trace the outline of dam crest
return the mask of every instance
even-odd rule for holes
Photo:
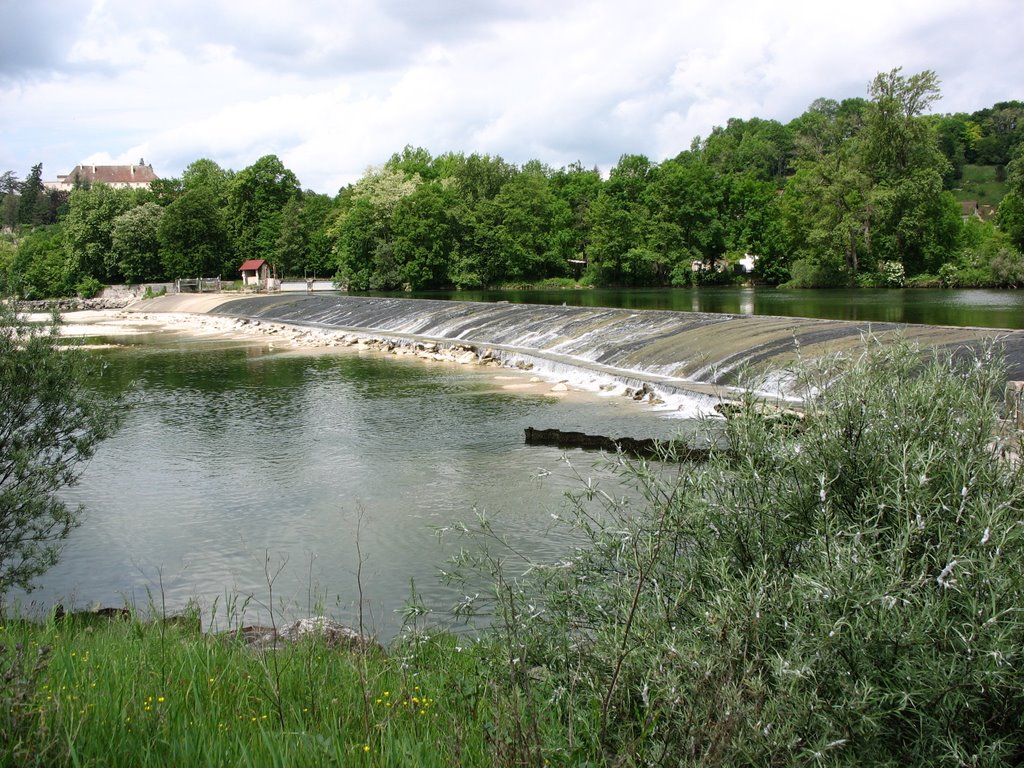
[[[420,340],[488,348],[507,363],[521,359],[544,374],[581,382],[613,382],[634,388],[646,384],[660,393],[716,402],[740,384],[766,398],[792,400],[788,373],[796,360],[857,351],[868,334],[884,338],[899,335],[926,348],[968,352],[995,338],[1002,345],[1010,379],[1024,379],[1024,331],[887,323],[854,322],[790,317],[503,303],[491,303],[326,294],[280,294],[231,298],[210,309],[209,314],[313,328],[355,332],[383,339]],[[164,312],[160,303],[177,297],[163,297],[138,308]]]

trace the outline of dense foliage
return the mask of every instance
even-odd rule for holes
[[[907,77],[898,69],[876,76],[865,98],[819,99],[788,124],[757,118],[733,119],[664,162],[626,153],[606,176],[577,164],[555,170],[534,159],[517,168],[500,157],[448,152],[437,156],[409,146],[332,197],[302,190],[296,176],[273,154],[236,173],[205,159],[195,161],[179,179],[164,179],[141,191],[82,187],[68,193],[45,190],[39,164],[20,182],[10,170],[0,177],[4,222],[16,234],[20,258],[0,261],[5,288],[27,295],[68,295],[86,285],[220,275],[233,280],[243,259],[266,258],[278,276],[331,276],[351,290],[403,290],[513,286],[556,280],[615,286],[696,285],[746,279],[797,287],[852,285],[1020,286],[1024,280],[1024,103],[1010,100],[970,114],[925,114],[940,97],[938,78],[930,70]],[[57,223],[65,254],[61,263],[27,233]],[[737,267],[747,255],[758,257],[751,276]]]
[[[796,425],[773,421],[751,400],[727,426],[728,450],[705,465],[668,469],[622,462],[621,473],[642,497],[590,481],[578,496],[575,523],[587,542],[558,564],[532,563],[528,554],[505,547],[487,522],[474,534],[486,547],[466,546],[452,574],[476,574],[481,566],[497,580],[494,678],[507,681],[509,697],[525,699],[542,686],[582,754],[615,756],[615,765],[1011,765],[1024,756],[1024,625],[1019,608],[1024,576],[1020,514],[1024,493],[1020,461],[995,449],[1001,366],[986,353],[975,359],[936,358],[922,366],[922,352],[907,345],[871,342],[861,358],[831,361],[808,373],[807,390],[825,390]]]
[[[119,422],[116,402],[91,390],[86,379],[93,366],[81,352],[60,349],[56,326],[37,327],[16,317],[8,304],[0,305],[0,599],[11,586],[30,587],[32,579],[55,562],[61,542],[78,522],[80,510],[70,509],[57,493],[77,481],[84,462],[92,456],[97,444],[108,436]]]

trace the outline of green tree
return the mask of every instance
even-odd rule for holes
[[[413,193],[402,198],[395,207],[390,226],[392,237],[390,251],[396,271],[397,282],[382,287],[418,290],[444,287],[451,284],[449,274],[460,239],[460,226],[453,214],[455,192],[451,188],[436,182],[428,182],[419,185]]]
[[[852,282],[870,257],[871,209],[869,199],[871,186],[868,177],[860,171],[850,147],[843,146],[814,162],[803,164],[787,184],[783,212],[794,260],[796,287],[830,287]]]
[[[204,185],[187,189],[164,210],[157,229],[163,275],[171,279],[229,274],[234,278],[237,265],[233,265],[227,226],[214,190]],[[221,271],[226,263],[232,264],[230,272]]]
[[[794,175],[787,181],[781,207],[785,243],[789,253],[788,264],[773,264],[777,276],[789,271],[793,285],[801,287],[829,287],[853,282],[864,261],[870,262],[870,207],[868,199],[871,183],[859,158],[859,143],[869,105],[863,98],[839,102],[829,99],[817,99],[806,112],[790,124],[794,132],[797,153]]]
[[[634,249],[646,247],[650,214],[646,205],[646,194],[654,166],[645,155],[623,155],[616,166],[610,172],[608,181],[603,184],[601,191],[588,210],[587,221],[590,237],[586,255],[587,261],[586,278],[597,285],[635,285],[636,277],[624,260],[627,253]]]
[[[235,277],[238,265],[231,247],[226,215],[229,186],[234,174],[223,169],[213,160],[202,158],[191,163],[185,168],[180,182],[174,182],[161,189],[151,184],[157,203],[166,208],[158,226],[157,237],[160,244],[161,273],[168,278],[221,275]]]
[[[725,249],[730,252],[741,251],[762,254],[774,246],[770,241],[770,231],[780,215],[778,190],[773,182],[761,180],[749,174],[744,173],[731,175],[720,180],[723,198],[722,203]]]
[[[1024,257],[1013,245],[1007,232],[990,222],[969,218],[961,227],[960,247],[954,258],[943,264],[938,274],[944,286],[958,288],[1018,288],[1024,286]]]
[[[21,183],[18,179],[14,171],[9,170],[0,174],[0,194],[15,194],[21,189]]]
[[[871,100],[861,147],[863,166],[873,185],[871,192],[872,222],[870,247],[876,261],[886,260],[902,262],[908,274],[936,270],[955,247],[956,232],[950,217],[951,204],[943,196],[943,177],[947,171],[948,163],[940,151],[933,121],[921,119],[920,114],[941,97],[935,72],[925,71],[905,78],[899,68],[877,75],[870,88]]]
[[[635,204],[642,204],[656,166],[646,155],[628,154],[620,157],[616,166],[610,171],[608,180],[603,188],[606,193],[624,202]]]
[[[971,119],[980,126],[980,136],[976,143],[973,157],[969,157],[970,161],[981,164],[1004,165],[1012,158],[1015,150],[1024,140],[1024,102],[1019,101],[998,102],[993,107],[981,110],[972,114]]]
[[[493,199],[500,191],[504,184],[516,174],[516,168],[498,156],[482,155],[475,153],[465,158],[459,157],[458,162],[454,163],[453,175],[458,191],[474,204],[480,201]]]
[[[723,196],[722,182],[714,170],[696,153],[684,152],[672,160],[666,161],[652,171],[650,184],[645,194],[653,225],[650,231],[649,245],[659,256],[654,282],[664,284],[671,277],[675,283],[683,282],[693,261],[702,261],[702,275],[714,276],[719,274],[715,266],[725,250],[725,229],[722,216]]]
[[[334,244],[329,232],[338,211],[334,200],[328,195],[314,193],[308,190],[303,195],[303,204],[301,214],[301,220],[306,240],[306,249],[303,274],[328,276],[335,273]]]
[[[335,212],[333,202],[330,197],[307,190],[289,200],[281,213],[280,229],[275,249],[274,262],[282,276],[331,275],[337,267],[333,263],[331,239],[327,232],[328,225]]]
[[[69,202],[69,210],[65,220],[65,245],[69,262],[79,278],[90,277],[105,283],[119,282],[122,276],[113,253],[112,232],[114,220],[135,205],[137,195],[133,190],[115,189],[103,184],[97,184],[88,189],[76,189],[72,191]]]
[[[425,181],[432,180],[438,177],[440,168],[434,165],[433,159],[429,151],[421,147],[413,147],[407,144],[401,153],[394,153],[384,167],[400,171],[408,177],[418,177]]]
[[[61,189],[51,189],[45,191],[45,213],[43,213],[43,223],[48,224],[58,223],[67,213],[69,209],[70,191]]]
[[[863,150],[867,167],[871,169],[876,179],[900,178],[919,168],[933,169],[943,167],[932,125],[927,121],[916,120],[931,104],[941,98],[937,75],[929,70],[907,77],[900,74],[902,68],[896,68],[887,73],[878,73],[870,87],[871,102],[867,113],[866,134]]]
[[[111,232],[112,252],[118,270],[128,283],[159,279],[163,276],[163,266],[160,260],[160,245],[158,235],[159,226],[165,209],[153,201],[130,209],[114,219]]]
[[[475,227],[474,242],[481,255],[481,273],[485,284],[494,285],[506,282],[523,283],[566,274],[568,253],[561,250],[561,239],[555,234],[569,223],[570,213],[567,204],[553,193],[548,177],[538,164],[511,177],[491,201],[483,200],[478,203]]]
[[[164,208],[176,199],[184,190],[183,184],[180,179],[170,178],[163,178],[151,181],[149,191],[152,197],[152,201]]]
[[[578,262],[585,260],[590,238],[588,219],[589,209],[600,192],[603,183],[598,168],[584,169],[581,163],[577,162],[555,172],[551,177],[551,185],[554,193],[568,208],[570,219],[561,225],[555,235],[560,241],[559,250]]]
[[[588,210],[587,219],[590,239],[586,254],[586,280],[598,285],[628,285],[633,283],[632,275],[623,262],[626,254],[636,248],[644,247],[648,222],[647,211],[641,204],[629,202],[602,190]]]
[[[42,180],[42,163],[33,166],[29,174],[21,184],[17,218],[19,224],[31,226],[47,223],[49,208],[49,201],[44,190]]]
[[[0,235],[0,297],[6,297],[15,293],[15,290],[11,283],[12,277],[11,267],[16,257],[17,252],[17,248],[12,238],[4,235]]]
[[[337,270],[335,281],[345,289],[357,291],[366,290],[371,287],[371,280],[375,283],[382,279],[386,284],[397,284],[398,275],[392,264],[385,265],[381,270],[375,262],[376,255],[389,253],[390,249],[385,239],[385,226],[369,197],[358,197],[345,203],[345,209],[330,231],[336,250]]]
[[[69,262],[65,248],[64,226],[58,224],[37,227],[20,239],[14,259],[9,268],[8,285],[12,293],[30,299],[70,296],[75,294],[75,286],[79,278],[73,264]]]
[[[930,70],[906,78],[898,69],[877,75],[870,87],[871,101],[864,106],[853,104],[844,119],[836,102],[820,101],[796,125],[797,172],[787,184],[784,204],[787,236],[799,266],[800,284],[810,280],[823,284],[854,283],[862,272],[871,271],[881,262],[899,262],[909,275],[936,270],[956,250],[958,231],[955,203],[943,190],[943,177],[949,165],[938,146],[935,123],[920,114],[939,98],[938,80]]]
[[[998,224],[1007,234],[1014,245],[1024,252],[1024,145],[1017,148],[1017,154],[1007,167],[1007,181],[1009,189],[998,209]]]
[[[968,161],[969,156],[973,158],[982,135],[980,126],[965,113],[940,116],[935,121],[939,147],[948,162],[948,170],[944,177],[944,182],[947,189],[951,188],[961,179],[963,167]]]
[[[287,169],[276,155],[266,155],[236,174],[229,183],[227,193],[227,219],[232,238],[235,258],[231,262],[223,264],[225,269],[237,269],[239,259],[265,259],[273,264],[281,225],[281,216],[286,203],[300,192],[299,183],[293,172]]]
[[[19,192],[21,183],[13,171],[9,170],[0,175],[0,202],[2,206],[0,210],[0,227],[7,228],[13,228],[18,224]]]
[[[201,158],[189,164],[185,169],[182,176],[182,187],[183,191],[206,189],[212,192],[218,205],[224,207],[228,204],[228,195],[230,186],[235,174],[228,170],[223,169],[214,161],[207,158]]]
[[[418,175],[410,176],[395,167],[370,168],[363,177],[343,194],[338,217],[328,230],[328,234],[335,241],[338,267],[336,281],[352,290],[385,289],[399,286],[402,279],[394,256],[391,229],[392,217],[400,201],[415,192],[422,181]]]
[[[0,306],[0,440],[0,596],[12,587],[31,588],[33,579],[57,561],[61,542],[80,521],[82,509],[71,509],[57,494],[75,483],[100,442],[111,435],[119,423],[120,410],[115,400],[88,386],[94,362],[81,351],[61,349],[56,320],[49,328],[34,326],[18,319],[9,305]]]
[[[462,153],[450,152],[446,152],[433,158],[430,171],[431,177],[440,180],[451,179],[455,179],[457,172],[465,162],[466,158]]]
[[[846,99],[841,102],[825,98],[820,98],[815,100],[803,114],[789,123],[787,127],[791,130],[794,142],[795,159],[805,163],[819,160],[827,154],[836,150],[846,142],[858,136],[865,123],[869,104],[864,98],[856,98]]]
[[[721,172],[729,175],[741,173],[749,174],[760,180],[782,179],[788,175],[790,160],[794,152],[794,141],[790,128],[775,121],[756,118],[746,119],[730,118],[725,128],[716,127],[703,143],[702,154],[705,160]]]
[[[279,233],[276,241],[272,260],[276,265],[281,276],[296,276],[302,274],[305,263],[307,244],[307,237],[301,217],[302,203],[299,197],[295,196],[287,201],[281,212]]]

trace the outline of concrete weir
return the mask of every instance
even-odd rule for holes
[[[810,358],[829,353],[855,351],[868,333],[883,337],[899,334],[926,347],[954,350],[978,349],[988,338],[1001,342],[1009,368],[1009,379],[1024,379],[1024,331],[885,323],[867,323],[787,317],[734,315],[667,311],[367,297],[331,294],[251,296],[227,299],[223,294],[203,310],[211,314],[312,328],[351,331],[379,338],[428,340],[490,349],[509,360],[513,355],[552,373],[577,370],[633,386],[645,383],[664,391],[717,397],[740,382],[742,372],[761,376],[758,388],[764,395],[786,398],[785,376],[777,375],[799,357]],[[147,308],[152,311],[175,311],[156,300]]]

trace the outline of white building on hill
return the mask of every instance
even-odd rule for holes
[[[78,165],[67,175],[58,175],[57,180],[44,182],[45,189],[70,190],[82,186],[89,186],[100,183],[116,188],[147,188],[151,182],[159,178],[154,172],[151,164],[145,164],[143,159],[138,165]]]

